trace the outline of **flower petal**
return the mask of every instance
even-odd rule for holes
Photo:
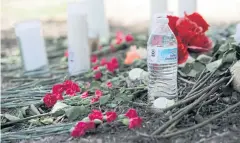
[[[209,26],[208,24],[200,14],[196,12],[193,13],[189,15],[185,14],[186,17],[197,24],[197,25],[201,27],[203,31],[201,32],[204,32],[208,30]]]
[[[131,108],[132,109],[129,109],[125,115],[125,116],[129,118],[133,118],[138,117],[137,111],[135,109]]]

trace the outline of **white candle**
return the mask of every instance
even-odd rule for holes
[[[27,72],[33,71],[36,70],[48,70],[48,62],[45,45],[43,36],[42,35],[41,26],[41,22],[38,20],[28,20],[30,21],[26,21],[16,24],[15,29],[16,36],[19,44],[22,58],[22,63],[24,67],[24,71]]]
[[[186,12],[188,14],[192,14],[190,13],[196,12],[197,8],[197,0],[178,0],[178,15],[182,17],[183,15],[184,17],[184,12]]]
[[[150,22],[151,24],[149,24],[149,34],[151,31],[151,27],[152,29],[153,25],[150,25],[154,22],[152,22],[155,14],[160,13],[166,13],[168,10],[168,4],[167,0],[150,0]]]
[[[99,36],[99,38],[106,38],[108,39],[110,35],[109,32],[109,27],[107,19],[105,13],[104,4],[104,0],[87,0],[88,4],[88,19],[89,33],[89,37],[92,38],[96,38],[96,36]]]
[[[90,68],[90,52],[88,44],[87,15],[87,3],[85,1],[74,3],[72,3],[68,4],[67,12],[68,14],[67,18],[68,38],[68,50],[69,54],[68,61],[68,66],[69,74],[71,75],[75,75],[80,74],[86,72],[91,69]]]

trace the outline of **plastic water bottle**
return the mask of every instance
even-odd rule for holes
[[[177,70],[178,66],[177,59],[178,61],[177,53],[178,55],[177,48],[177,42],[176,38],[168,25],[169,20],[168,19],[166,14],[155,14],[152,25],[152,30],[148,40],[148,48],[147,46],[148,54],[148,59],[147,57],[148,65],[149,79],[148,86],[148,90],[149,100],[152,101],[159,97],[164,98],[172,99],[177,96]]]

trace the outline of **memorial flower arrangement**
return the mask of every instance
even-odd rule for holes
[[[26,78],[29,82],[2,92],[1,99],[1,107],[15,112],[6,112],[2,109],[1,120],[1,125],[2,129],[1,136],[4,141],[36,138],[63,133],[67,133],[73,137],[80,137],[87,135],[99,134],[107,138],[111,132],[125,132],[130,135],[130,139],[163,138],[169,138],[198,129],[209,123],[219,126],[223,122],[233,124],[240,120],[236,118],[228,118],[228,115],[235,117],[234,114],[239,112],[240,103],[235,91],[239,91],[239,76],[233,76],[239,74],[239,62],[235,62],[240,59],[240,46],[234,43],[233,39],[229,37],[223,37],[228,40],[222,40],[222,33],[214,38],[215,34],[210,38],[217,42],[212,50],[212,41],[206,35],[209,26],[199,13],[193,13],[182,17],[168,16],[170,26],[178,40],[178,50],[179,64],[185,63],[191,52],[197,52],[196,56],[192,62],[188,62],[182,67],[178,68],[179,95],[174,104],[168,105],[164,108],[152,113],[152,108],[147,99],[147,78],[146,48],[147,36],[143,38],[118,31],[107,44],[99,46],[98,50],[93,52],[91,56],[91,69],[83,75],[74,77],[70,77],[66,76],[66,68],[54,65],[51,70],[53,71],[53,76],[41,79],[32,79]],[[63,56],[65,48],[59,53]],[[13,131],[15,126],[19,127],[17,131]],[[214,53],[204,53],[210,50]],[[65,58],[69,57],[66,51]],[[19,78],[18,83],[22,80]],[[231,82],[234,83],[232,88]]]

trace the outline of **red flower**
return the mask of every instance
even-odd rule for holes
[[[45,95],[43,99],[43,101],[48,108],[54,106],[57,101],[57,97],[50,93],[49,93]]]
[[[92,55],[91,57],[91,61],[92,63],[96,63],[97,61],[97,56],[96,55]]]
[[[65,86],[66,92],[67,95],[74,96],[76,95],[76,93],[81,91],[79,86],[77,84],[70,80],[66,80],[63,84]]]
[[[168,24],[171,29],[175,35],[177,35],[177,31],[176,26],[177,21],[179,18],[175,16],[167,16],[168,20],[169,18],[169,23]]]
[[[99,66],[97,65],[96,64],[93,68],[93,70],[98,70]]]
[[[115,41],[116,39],[116,44],[118,45],[122,43],[124,39],[124,35],[123,32],[119,31],[117,33],[116,31],[116,36]]]
[[[116,120],[117,116],[117,113],[113,111],[108,111],[110,112],[106,112],[106,114],[107,118],[106,118],[108,123],[112,122],[112,121]]]
[[[196,35],[189,43],[189,47],[188,48],[193,51],[198,52],[206,52],[210,50],[211,50],[212,46],[212,42],[210,38],[209,39],[206,35],[202,34],[198,34],[200,35]]]
[[[54,95],[57,99],[58,100],[64,100],[63,96],[61,95],[63,94],[57,93],[53,93],[53,97]]]
[[[129,109],[125,115],[125,116],[129,118],[133,118],[138,117],[137,111],[135,109],[131,108],[132,109]]]
[[[79,129],[74,128],[71,132],[71,136],[74,137],[79,137],[85,135],[85,130],[83,129],[77,130]]]
[[[68,51],[67,49],[64,53],[64,55],[67,59],[68,58],[68,54],[69,56]]]
[[[98,97],[100,97],[104,94],[103,93],[102,91],[97,89],[95,92],[95,96]]]
[[[131,34],[127,34],[125,38],[125,41],[129,43],[134,41],[134,38]]]
[[[93,121],[89,121],[88,123],[87,121],[87,129],[94,129],[95,127],[95,123]]]
[[[129,128],[131,129],[137,127],[141,127],[142,123],[142,119],[139,117],[134,117],[136,118],[131,118],[129,121]]]
[[[176,36],[180,36],[182,40],[182,43],[183,41],[185,45],[186,44],[194,38],[197,34],[202,33],[202,28],[200,27],[195,23],[186,18],[180,18],[177,22],[176,28],[178,32],[178,35]]]
[[[55,84],[52,88],[52,93],[58,93],[62,94],[64,92],[65,88],[63,84]]]
[[[89,96],[88,91],[84,91],[86,92],[82,93],[81,98],[85,98]]]
[[[187,61],[189,54],[187,48],[187,46],[183,44],[180,38],[179,37],[175,37],[177,38],[178,46],[178,64],[181,64]]]
[[[95,97],[91,98],[91,99],[90,103],[92,104],[98,101],[99,101],[100,97]]]
[[[88,126],[89,125],[85,122],[81,121],[77,123],[74,128],[71,132],[71,136],[75,137],[79,137],[85,135],[86,130]]]
[[[204,32],[208,30],[209,25],[208,24],[203,18],[200,14],[195,12],[196,13],[189,14],[191,15],[187,15],[185,12],[185,17],[186,17],[197,24],[199,26],[202,28],[202,32]]]
[[[108,88],[112,88],[112,82],[108,81],[110,82],[107,82],[106,84]]]
[[[97,80],[101,78],[102,76],[102,72],[101,71],[97,71],[94,76],[95,79]]]
[[[110,62],[108,63],[107,63],[106,67],[109,72],[113,73],[115,70],[115,66],[117,65],[115,65]]]
[[[115,69],[119,68],[119,63],[117,58],[116,57],[112,57],[111,62],[111,63],[114,69],[115,67]]]
[[[102,66],[107,64],[108,63],[106,58],[102,58],[100,62],[100,66],[101,64]]]
[[[92,110],[92,114],[91,112],[88,116],[91,121],[93,121],[95,119],[103,120],[103,115],[101,111],[97,110]]]

